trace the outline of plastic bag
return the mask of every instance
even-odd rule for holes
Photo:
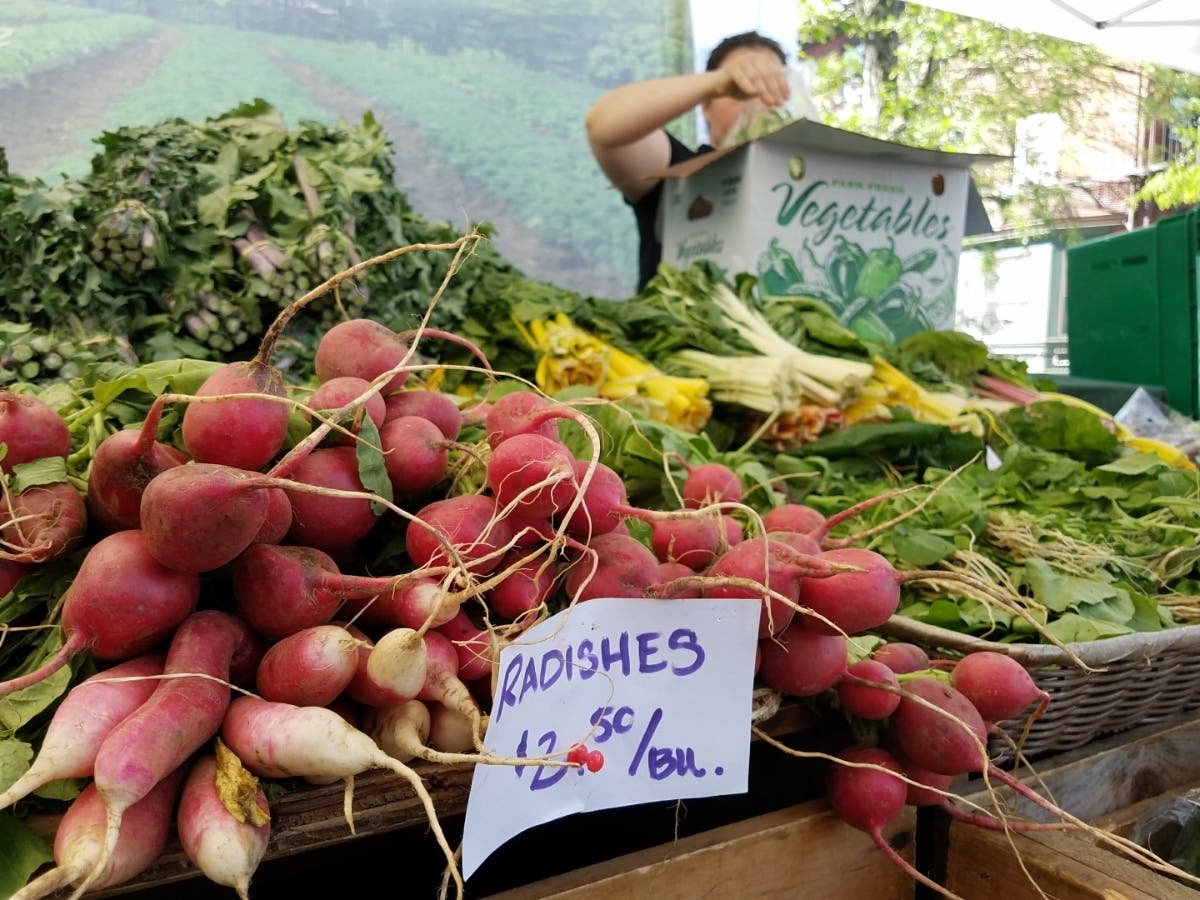
[[[1200,423],[1162,404],[1143,388],[1138,386],[1114,417],[1114,421],[1127,428],[1137,436],[1156,439],[1177,447],[1195,462],[1200,463]]]
[[[802,69],[790,67],[786,71],[790,95],[786,102],[775,107],[766,107],[758,102],[746,102],[720,147],[725,147],[760,137],[798,119],[818,120],[817,112],[808,89],[808,78]]]

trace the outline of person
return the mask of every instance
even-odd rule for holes
[[[777,41],[753,31],[726,37],[710,53],[704,72],[657,78],[623,85],[603,95],[587,113],[585,122],[590,149],[603,173],[633,209],[639,237],[638,288],[639,292],[656,272],[662,253],[659,220],[662,186],[660,174],[669,167],[720,147],[739,123],[744,123],[758,111],[774,108],[788,101],[787,56]],[[699,105],[707,123],[711,142],[693,150],[665,131],[666,124]]]

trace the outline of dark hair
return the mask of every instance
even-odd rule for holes
[[[750,31],[726,37],[711,52],[708,58],[706,69],[712,71],[718,69],[729,54],[736,50],[747,48],[760,48],[772,50],[779,58],[782,64],[787,65],[787,57],[781,45],[773,39],[760,34],[756,31]]]

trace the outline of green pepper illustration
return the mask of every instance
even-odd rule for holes
[[[878,300],[890,286],[896,283],[905,270],[903,261],[895,254],[893,243],[889,240],[889,246],[875,248],[868,253],[855,283],[855,295],[873,301]]]
[[[850,242],[840,235],[835,235],[834,239],[835,245],[827,261],[825,269],[829,283],[845,304],[858,297],[857,287],[862,269],[866,263],[868,256],[859,245]]]
[[[893,344],[896,339],[891,329],[872,311],[865,309],[850,319],[848,325],[851,330],[866,342],[878,344]]]
[[[875,307],[875,311],[880,321],[894,334],[900,337],[919,331],[930,329],[931,325],[923,301],[923,296],[904,283],[896,283],[886,291]]]
[[[804,277],[792,254],[780,245],[777,238],[772,238],[767,250],[760,257],[758,262],[760,282],[763,293],[768,296],[778,296],[794,294],[804,282]]]
[[[905,258],[903,262],[903,271],[906,273],[923,273],[929,269],[937,259],[937,252],[931,248],[926,248]]]

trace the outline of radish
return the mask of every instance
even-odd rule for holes
[[[335,712],[321,707],[300,707],[243,696],[234,700],[225,717],[221,732],[222,739],[250,770],[261,777],[274,778],[307,777],[351,777],[374,768],[390,770],[407,780],[424,806],[430,825],[443,852],[461,898],[462,883],[454,853],[448,846],[431,799],[420,778],[407,766],[383,752],[366,734],[350,725]]]
[[[471,681],[491,676],[496,653],[489,631],[477,627],[463,609],[459,608],[454,617],[437,627],[436,631],[450,640],[456,654],[459,678],[465,681]]]
[[[201,573],[218,568],[233,560],[254,541],[266,520],[270,500],[256,474],[232,466],[208,463],[193,463],[166,469],[150,480],[142,495],[140,513],[147,549],[160,564],[177,571]]]
[[[48,783],[60,779],[90,777],[100,743],[116,725],[144,703],[159,684],[155,677],[163,672],[163,654],[149,654],[136,657],[95,674],[72,687],[54,712],[41,739],[37,755],[29,769],[0,794],[0,810],[7,807]]]
[[[460,558],[470,571],[483,576],[495,571],[513,535],[511,524],[498,515],[494,498],[473,494],[434,500],[415,513],[415,520],[409,522],[405,534],[406,547],[410,560],[418,567],[440,566],[456,564]],[[446,544],[454,548],[457,559],[453,559],[447,549]]]
[[[428,654],[428,643],[417,630],[406,628],[394,628],[384,633],[370,649],[366,662],[366,670],[369,681],[403,702],[418,697],[429,677]],[[449,654],[454,655],[454,669],[457,669],[457,658],[451,646]]]
[[[474,752],[476,747],[472,720],[457,710],[436,702],[430,702],[426,704],[430,718],[430,727],[427,743],[430,748],[438,752],[452,754]]]
[[[290,414],[285,384],[281,372],[256,358],[248,361],[228,363],[208,376],[194,395],[199,398],[238,394],[260,394],[264,397],[229,399],[188,403],[182,417],[181,434],[184,445],[191,458],[198,462],[219,464],[249,470],[258,470],[278,455],[285,442]]]
[[[454,646],[448,637],[436,631],[430,631],[423,635],[426,652],[426,677],[416,697],[421,700],[438,702],[458,712],[471,722],[475,748],[483,748],[482,734],[483,730],[482,715],[478,705],[459,676],[459,658]]]
[[[739,478],[733,470],[724,464],[713,462],[694,465],[683,462],[687,472],[681,491],[685,506],[689,508],[699,508],[716,503],[739,503],[743,496],[743,489]]]
[[[364,631],[346,622],[344,626],[357,641],[356,666],[355,673],[344,694],[363,708],[382,707],[401,704],[415,698],[416,689],[407,694],[399,693],[373,676],[369,667],[375,644]],[[423,656],[412,663],[418,670],[413,680],[423,672],[424,660]],[[418,640],[419,648],[416,652],[423,653],[425,644]],[[376,661],[377,670],[382,663]],[[415,644],[407,648],[412,649]]]
[[[487,410],[484,426],[487,442],[493,449],[508,438],[520,434],[537,433],[549,439],[558,439],[557,425],[553,420],[554,403],[543,396],[532,391],[518,390],[506,394],[494,401]]]
[[[422,493],[429,490],[447,477],[450,443],[435,423],[419,416],[400,416],[387,421],[380,430],[379,439],[389,480],[396,495],[407,496]]]
[[[987,732],[983,719],[968,699],[952,686],[931,678],[917,678],[904,683],[905,696],[889,719],[890,731],[902,754],[918,766],[940,774],[955,775],[979,771],[988,766],[986,751]]]
[[[732,546],[711,565],[706,573],[715,582],[704,589],[704,596],[716,598],[746,598],[761,597],[763,605],[758,632],[760,638],[779,633],[790,624],[795,614],[800,594],[802,569],[792,563],[797,554],[784,544],[761,538],[754,538]],[[731,578],[752,582],[767,590],[754,594],[746,584],[722,584],[720,579]]]
[[[401,626],[415,629],[423,627],[437,627],[454,618],[464,597],[460,594],[449,593],[440,582],[430,577],[422,577],[420,573],[426,570],[419,570],[395,578],[385,587],[381,587],[372,595],[366,598],[360,591],[349,597],[342,607],[342,614],[368,625]],[[349,579],[361,576],[343,576]]]
[[[899,815],[906,803],[907,785],[898,775],[904,774],[900,764],[886,751],[873,747],[850,747],[839,754],[840,762],[835,764],[827,778],[827,795],[833,812],[846,823],[867,833],[881,850],[914,879],[940,893],[945,890],[917,870],[894,849],[883,836],[883,829]]]
[[[824,635],[806,630],[793,623],[773,638],[759,640],[761,659],[758,674],[763,683],[783,693],[798,697],[813,696],[833,687],[847,668],[847,648],[845,638],[840,635]]]
[[[653,511],[625,505],[614,508],[614,513],[647,522],[651,530],[650,539],[652,551],[659,562],[678,562],[695,571],[701,571],[707,568],[719,554],[725,541],[726,527],[719,515],[690,512],[673,512]]]
[[[31,564],[17,563],[0,557],[0,599],[4,598],[26,574],[36,570],[37,566]]]
[[[409,354],[409,345],[387,326],[369,319],[356,318],[338,323],[324,333],[318,343],[314,359],[315,374],[320,382],[327,382],[334,378],[349,376],[372,382],[382,374],[398,367]],[[402,370],[391,376],[381,390],[385,394],[401,389],[409,374]]]
[[[264,699],[304,706],[325,706],[332,702],[348,687],[356,672],[358,642],[343,626],[324,624],[303,629],[279,640],[266,651],[257,667],[256,682],[257,691]]]
[[[435,390],[423,389],[406,389],[388,394],[384,397],[385,405],[385,423],[400,416],[418,416],[432,422],[437,426],[446,440],[453,441],[457,439],[463,426],[463,414],[457,403],[447,395]]]
[[[10,473],[14,466],[47,457],[67,457],[72,446],[66,422],[55,409],[37,397],[0,390],[0,448],[0,472]]]
[[[567,569],[564,584],[567,595],[575,603],[601,597],[643,597],[648,588],[658,582],[658,561],[651,550],[631,536],[614,532],[592,536],[582,556]]]
[[[276,544],[284,540],[291,527],[293,518],[292,504],[287,492],[281,488],[266,488],[265,492],[268,500],[266,516],[261,527],[253,539],[252,543]]]
[[[94,779],[107,811],[107,830],[103,858],[106,863],[117,842],[123,815],[161,780],[218,733],[230,699],[229,673],[231,662],[251,637],[246,626],[234,616],[215,610],[203,610],[192,614],[179,626],[168,649],[163,680],[137,710],[117,725],[101,743],[94,764]]]
[[[78,892],[122,884],[142,873],[163,854],[169,835],[176,796],[183,777],[183,769],[179,768],[162,779],[127,810],[117,841],[111,851],[106,851],[106,809],[95,783],[88,785],[72,802],[59,821],[55,834],[54,853],[56,867],[39,876],[11,896],[10,900],[34,900],[74,884]]]
[[[311,394],[305,406],[315,413],[327,413],[336,411],[352,403],[369,391],[371,385],[367,380],[353,376],[338,376],[323,382]],[[330,442],[337,445],[352,445],[354,441],[353,434],[357,436],[363,416],[369,417],[377,429],[383,425],[386,411],[385,401],[379,393],[372,393],[352,415],[351,421],[341,423],[351,434],[335,431]]]
[[[612,512],[628,503],[626,487],[620,475],[604,463],[597,462],[593,465],[590,460],[575,460],[573,465],[576,484],[581,488],[582,498],[580,503],[573,511],[565,510],[564,527],[568,534],[580,540],[587,541],[592,536],[616,530],[622,520]]]
[[[226,805],[218,788],[218,754],[224,757],[223,765],[240,767],[240,761],[217,741],[217,754],[205,753],[192,763],[182,788],[176,820],[179,840],[185,855],[207,878],[217,884],[234,889],[241,900],[248,900],[250,881],[266,853],[270,836],[269,806],[263,789],[255,782],[252,789],[244,789],[239,797],[239,815],[235,815]]]
[[[110,434],[97,447],[93,454],[87,477],[87,510],[90,518],[106,533],[124,529],[141,527],[140,512],[141,496],[150,480],[162,471],[186,463],[189,457],[181,451],[155,439],[164,405],[156,400],[139,429],[127,429]]]
[[[1042,715],[1050,702],[1050,695],[1036,685],[1026,668],[1009,656],[993,651],[976,651],[967,654],[955,664],[950,676],[951,684],[966,697],[977,710],[985,722],[993,723],[1020,716],[1035,700],[1039,703],[1033,714],[1034,720]]]
[[[436,749],[428,745],[432,728],[432,716],[428,705],[419,700],[412,700],[400,705],[384,707],[373,711],[369,718],[367,732],[388,755],[402,762],[407,762],[415,758],[442,764],[476,763],[487,762],[486,757],[474,752],[469,725],[465,730],[465,746],[454,750]],[[461,744],[461,738],[453,743]]]
[[[661,562],[658,567],[658,582],[649,593],[656,597],[671,598],[698,598],[703,596],[703,589],[699,584],[689,583],[695,579],[697,573],[687,566],[677,562]],[[680,579],[689,580],[673,587],[672,583]]]
[[[915,644],[904,642],[889,641],[878,645],[871,653],[871,658],[883,663],[897,675],[910,673],[927,669],[931,666],[930,660],[924,649]]]
[[[287,538],[289,542],[319,549],[335,554],[346,551],[369,533],[378,521],[368,498],[325,496],[316,492],[286,489],[291,502],[293,519]],[[360,478],[355,447],[328,447],[314,450],[291,470],[290,480],[304,484],[346,491],[366,492]]]
[[[78,652],[89,651],[100,660],[124,660],[144,653],[165,641],[196,607],[201,586],[197,574],[168,569],[157,562],[147,550],[142,530],[126,530],[104,537],[88,550],[70,586],[62,596],[62,627],[67,639],[60,651],[36,670],[0,684],[0,696],[30,686],[53,674]]]
[[[825,516],[812,507],[798,503],[786,503],[772,508],[762,515],[763,526],[768,531],[792,532],[815,536],[818,541],[825,533]]]
[[[858,634],[881,626],[896,612],[900,598],[900,577],[887,559],[875,551],[859,548],[845,548],[826,551],[819,555],[821,560],[861,568],[859,572],[847,571],[820,578],[805,577],[801,582],[800,599],[804,605],[829,621],[810,615],[803,616],[801,620],[805,627],[821,633],[834,633],[839,630],[847,634]]]
[[[513,550],[504,556],[498,568],[500,572],[507,573],[504,579],[490,589],[483,598],[489,610],[506,620],[513,621],[540,608],[552,596],[558,575],[558,566],[550,559],[531,559],[525,561],[526,554],[519,550]]]
[[[745,532],[742,523],[736,518],[729,514],[722,514],[721,518],[724,528],[724,541],[725,545],[723,549],[726,549],[741,542],[745,539]]]
[[[506,515],[512,512],[525,517],[550,517],[565,511],[576,494],[575,475],[576,460],[558,439],[531,433],[514,435],[494,446],[487,464],[487,482],[493,493],[497,506]]]
[[[836,685],[839,702],[845,712],[863,719],[874,720],[884,720],[893,713],[900,703],[899,681],[894,672],[882,663],[871,659],[864,659],[849,665]]]
[[[82,540],[87,526],[87,515],[84,499],[72,484],[64,481],[28,487],[15,496],[5,493],[0,508],[0,554],[14,562],[33,564],[43,563],[67,552]]]

